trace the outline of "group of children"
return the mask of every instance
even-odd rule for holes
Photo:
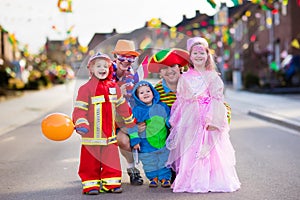
[[[194,193],[217,192],[232,192],[240,189],[240,183],[235,170],[235,159],[234,150],[229,139],[229,127],[226,107],[224,106],[223,83],[215,68],[215,64],[207,43],[204,38],[196,37],[187,40],[187,51],[182,50],[162,51],[153,55],[148,64],[149,71],[161,73],[174,63],[180,67],[188,63],[188,70],[182,74],[178,81],[177,89],[173,96],[172,106],[162,102],[160,93],[148,82],[144,80],[135,80],[130,89],[130,93],[118,84],[120,78],[114,69],[114,63],[107,54],[97,53],[90,57],[87,66],[91,76],[87,83],[79,88],[73,112],[73,118],[76,132],[82,136],[82,142],[79,172],[83,187],[83,193],[91,195],[107,192],[118,193],[122,192],[121,183],[121,168],[117,138],[117,134],[126,133],[130,140],[130,148],[139,152],[139,159],[142,163],[144,172],[149,181],[149,187],[156,187],[160,184],[167,189],[170,185],[174,192],[189,192]],[[118,52],[116,59],[122,63],[132,63],[139,53],[132,51],[136,55],[130,57]],[[171,184],[172,170],[177,174],[175,180]],[[140,185],[139,173],[138,176],[132,176]]]

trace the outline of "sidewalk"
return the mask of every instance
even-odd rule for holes
[[[280,125],[297,131],[300,133],[300,94],[296,95],[292,99],[291,95],[267,94],[255,93],[244,91],[237,91],[230,88],[227,88],[225,92],[225,98],[232,107],[233,111],[239,111],[258,118]]]
[[[7,100],[0,103],[0,135],[13,130],[34,120],[44,115],[56,107],[68,101],[72,101],[74,88],[75,88],[74,83],[75,81],[69,82],[71,83],[61,85],[57,85],[51,88],[37,91],[26,91],[22,96]]]
[[[44,115],[56,107],[68,101],[73,101],[75,86],[76,81],[72,81],[70,84],[58,85],[46,90],[26,92],[23,96],[5,101],[0,103],[0,135],[11,131]],[[231,105],[233,112],[240,112],[284,126],[300,132],[300,99],[294,99],[287,96],[274,95],[253,93],[245,91],[236,91],[228,87],[226,88],[225,97],[226,101]],[[155,83],[155,80],[149,80],[150,82]]]

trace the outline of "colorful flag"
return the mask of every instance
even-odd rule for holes
[[[147,22],[147,26],[151,28],[160,28],[161,26],[161,20],[158,18],[152,18],[151,20]]]
[[[207,0],[208,3],[214,8],[216,8],[216,4],[215,0]]]
[[[276,72],[279,71],[280,68],[279,67],[275,61],[273,61],[271,62],[269,67]]]
[[[230,0],[233,2],[234,6],[237,6],[243,4],[243,0]]]
[[[69,33],[70,35],[73,30],[75,25],[72,25],[67,31],[66,33],[69,35]]]
[[[60,12],[65,12],[69,13],[72,12],[72,0],[58,0],[57,7],[58,7]]]
[[[282,0],[282,4],[285,6],[289,5],[288,4],[288,0]],[[299,3],[299,0],[298,1]],[[299,5],[299,4],[298,3],[298,5]]]
[[[146,56],[142,62],[142,65],[144,73],[144,78],[147,78],[148,76],[148,70],[147,66],[148,62],[148,56]]]
[[[299,49],[300,47],[300,45],[297,39],[295,39],[291,42],[291,46],[297,49]]]
[[[143,79],[148,77],[148,70],[147,66],[148,62],[148,55],[146,56],[145,57],[141,63],[138,67],[136,73],[138,74],[139,80],[143,80]]]
[[[9,33],[8,36],[8,40],[10,44],[14,46],[17,42],[17,41],[14,34],[13,33]]]
[[[152,41],[150,37],[146,37],[140,44],[140,49],[144,50],[150,48],[151,46]]]

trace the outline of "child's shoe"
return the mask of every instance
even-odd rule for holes
[[[130,181],[131,185],[141,185],[143,184],[143,180],[141,176],[140,177],[140,172],[137,168],[133,167],[134,168],[129,168],[128,167],[127,172],[130,178]]]
[[[112,193],[122,193],[122,191],[123,191],[121,187],[117,188],[114,188],[110,190]]]
[[[161,182],[161,187],[167,188],[171,186],[171,181],[166,179],[162,179]]]
[[[158,178],[156,177],[152,179],[151,178],[149,185],[149,187],[157,187],[158,185]]]
[[[90,195],[97,195],[101,192],[98,190],[95,189],[91,190],[85,193],[85,194]]]
[[[117,187],[119,188],[107,189],[102,188],[100,191],[100,193],[122,193],[122,191],[123,191],[121,187]]]

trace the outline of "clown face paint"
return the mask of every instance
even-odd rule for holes
[[[202,45],[195,45],[192,49],[190,56],[190,58],[195,68],[205,68],[205,65],[208,58],[208,54],[206,48]]]
[[[102,59],[96,59],[92,66],[90,68],[91,72],[95,77],[99,79],[103,79],[107,78],[107,77],[109,73],[109,64],[106,60]]]

